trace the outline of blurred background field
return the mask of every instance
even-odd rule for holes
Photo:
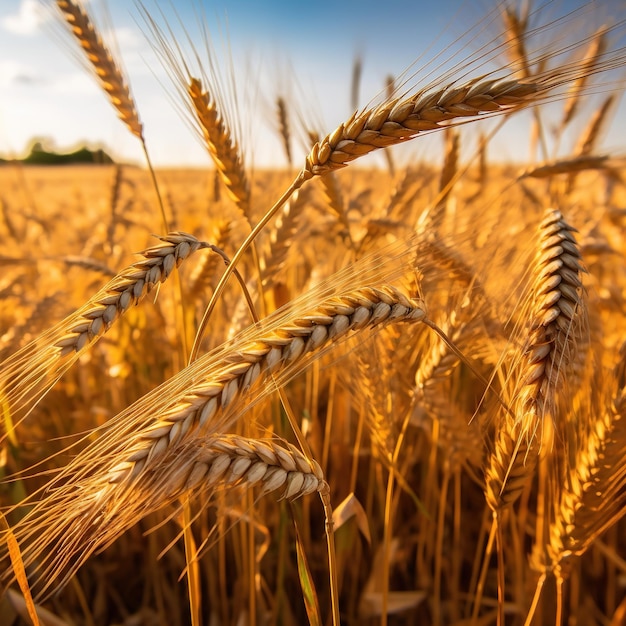
[[[327,624],[332,620],[332,571],[336,576],[340,620],[346,624],[394,624],[619,626],[626,623],[626,550],[623,515],[626,496],[626,353],[623,347],[626,304],[626,149],[623,110],[626,14],[619,3],[607,29],[602,21],[613,5],[501,4],[482,25],[491,50],[449,52],[460,64],[438,81],[445,66],[431,61],[422,75],[433,90],[481,77],[486,58],[513,84],[567,77],[554,93],[515,112],[514,96],[490,119],[477,121],[445,89],[423,115],[444,116],[439,127],[403,145],[384,148],[348,167],[316,171],[264,227],[237,267],[249,298],[231,276],[204,328],[201,322],[229,261],[299,172],[322,153],[369,145],[361,135],[333,143],[314,98],[348,101],[341,111],[392,116],[383,106],[420,81],[393,84],[402,67],[375,71],[381,109],[368,109],[359,96],[363,60],[357,53],[334,79],[342,85],[303,99],[276,81],[256,100],[271,158],[256,160],[247,116],[225,83],[200,61],[204,92],[222,114],[222,145],[210,134],[179,81],[188,79],[176,54],[165,56],[175,79],[171,92],[205,151],[194,167],[165,167],[169,139],[156,150],[155,185],[144,158],[159,127],[148,115],[144,144],[130,103],[119,104],[125,81],[103,87],[126,126],[106,113],[135,146],[129,151],[109,136],[87,145],[113,157],[113,163],[41,166],[21,162],[14,146],[0,146],[7,162],[0,164],[0,316],[1,502],[8,526],[3,527],[1,625],[28,624],[28,586],[11,580],[19,572],[6,547],[16,532],[34,592],[55,591],[35,597],[42,625]],[[251,489],[232,472],[220,483],[147,509],[102,546],[96,525],[80,524],[81,488],[108,462],[106,442],[131,406],[166,381],[180,381],[177,393],[200,383],[184,377],[193,345],[201,359],[222,345],[225,364],[256,363],[266,376],[260,384],[237,385],[226,432],[208,433],[280,444],[298,442],[294,422],[327,480],[335,513],[335,553],[328,564],[323,505],[312,494],[292,501]],[[350,335],[324,353],[297,362],[282,379],[253,354],[270,330],[254,330],[254,315],[280,326],[277,336],[286,343],[317,324]],[[401,315],[408,303],[423,305],[430,325],[390,318],[366,333],[356,320],[357,289],[381,300],[372,310]],[[39,508],[66,488],[53,479],[64,470],[71,495],[64,510]],[[171,425],[154,409],[137,438]],[[400,304],[386,306],[387,282],[406,296]],[[6,15],[25,18],[33,8],[27,1]],[[141,484],[120,482],[130,500]],[[41,149],[58,150],[33,128]],[[160,439],[174,446],[177,438],[169,431]],[[165,472],[176,475],[175,452]],[[148,279],[143,262],[157,267]],[[200,248],[180,247],[187,237]]]

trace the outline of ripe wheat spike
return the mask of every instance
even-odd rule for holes
[[[61,12],[75,37],[85,52],[102,87],[108,95],[120,118],[134,136],[144,142],[143,126],[139,118],[136,107],[123,73],[94,27],[88,15],[78,3],[71,0],[56,0],[56,5]]]

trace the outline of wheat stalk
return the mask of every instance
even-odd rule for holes
[[[626,434],[626,379],[624,372],[626,361],[626,351],[623,347],[620,359],[614,373],[614,379],[617,390],[608,410],[591,420],[589,432],[581,438],[582,442],[569,464],[568,477],[554,506],[555,517],[550,525],[547,550],[551,568],[561,567],[569,557],[582,555],[602,532],[617,522],[624,514],[624,486],[626,482],[626,452],[624,445]]]
[[[530,329],[517,366],[519,387],[513,394],[513,415],[507,415],[497,429],[494,449],[488,458],[485,470],[485,492],[489,506],[495,512],[513,503],[520,494],[533,472],[541,446],[551,447],[542,439],[544,432],[543,418],[547,416],[555,417],[555,397],[565,378],[567,368],[577,356],[577,343],[586,324],[586,305],[583,297],[581,257],[571,228],[558,210],[548,210],[539,228],[540,238],[533,269],[535,277],[531,289],[532,299],[529,307]]]
[[[77,2],[70,0],[56,0],[56,4],[86,54],[101,85],[108,95],[119,116],[133,135],[144,142],[143,127],[138,115],[135,104],[121,70],[95,29],[88,15]]]
[[[178,461],[181,453],[189,443],[223,432],[241,413],[243,403],[248,407],[263,391],[261,381],[279,385],[306,363],[307,357],[317,357],[326,349],[349,335],[394,322],[425,320],[423,301],[408,298],[393,286],[379,288],[365,287],[329,299],[307,311],[271,317],[268,328],[254,327],[242,335],[237,342],[200,359],[108,422],[100,436],[51,481],[44,491],[44,497],[14,530],[20,543],[37,536],[37,542],[24,550],[25,562],[32,564],[50,544],[67,541],[67,527],[58,528],[52,521],[58,517],[53,511],[63,511],[78,533],[90,528],[97,518],[95,502],[106,507],[111,500],[115,502],[137,497],[134,486],[162,468]],[[61,558],[70,560],[77,550],[93,551],[99,545],[106,544],[139,518],[124,517],[124,507],[120,506],[119,524],[108,527],[99,525],[98,544],[89,539],[85,545],[76,545]],[[75,513],[67,508],[75,500]],[[143,507],[137,507],[138,515],[142,516]],[[81,499],[74,498],[78,489]],[[47,574],[54,578],[54,570]]]
[[[250,213],[250,190],[241,155],[237,143],[229,129],[223,116],[219,113],[216,102],[203,87],[201,80],[190,76],[187,90],[208,151],[227,190],[230,198],[235,202],[245,216],[249,219]]]
[[[174,268],[178,266],[194,252],[209,245],[186,233],[175,232],[159,238],[161,243],[143,251],[141,260],[122,270],[97,293],[75,312],[36,338],[0,364],[0,391],[13,417],[14,423],[26,416],[68,369],[75,363],[79,356],[104,334],[123,314],[140,301],[157,285],[167,279]]]
[[[64,584],[96,549],[104,547],[139,520],[190,493],[214,495],[218,489],[241,486],[247,489],[260,484],[260,496],[281,489],[281,498],[292,500],[318,491],[328,493],[328,486],[316,461],[308,458],[293,445],[268,439],[252,439],[232,434],[215,434],[208,437],[199,437],[171,450],[155,465],[129,484],[120,485],[106,476],[92,475],[82,487],[88,490],[77,500],[65,492],[41,503],[39,512],[47,518],[28,521],[22,530],[23,554],[29,564],[35,566],[35,584],[41,584],[40,595],[52,587]]]

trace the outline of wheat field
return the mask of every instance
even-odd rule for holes
[[[5,244],[0,258],[1,576],[0,623],[4,625],[211,625],[372,624],[618,626],[626,623],[626,550],[623,515],[626,498],[626,237],[626,135],[618,107],[626,82],[626,12],[581,34],[568,10],[549,20],[531,3],[499,5],[491,15],[491,43],[425,83],[390,80],[385,91],[334,129],[319,128],[293,101],[274,93],[275,117],[267,120],[284,149],[285,168],[255,169],[245,160],[245,139],[210,63],[186,53],[157,15],[140,8],[150,38],[172,78],[171,88],[213,166],[205,169],[153,169],[133,85],[84,4],[69,0],[49,3],[125,126],[143,147],[145,163],[43,168],[12,162],[0,166],[0,231]],[[520,116],[528,124],[518,163],[499,160],[493,139]],[[437,152],[405,150],[423,141]],[[580,15],[590,18],[593,2]]]

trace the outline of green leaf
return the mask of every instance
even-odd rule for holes
[[[298,530],[296,522],[294,524],[296,539],[296,544],[298,571],[305,606],[310,626],[322,626],[322,622],[319,605],[319,601],[307,559]]]

